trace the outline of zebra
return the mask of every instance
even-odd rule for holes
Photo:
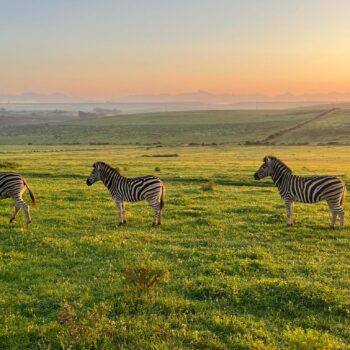
[[[342,207],[345,203],[346,193],[346,187],[342,180],[334,176],[323,176],[305,177],[294,175],[291,170],[282,161],[275,157],[271,156],[267,156],[263,159],[263,163],[259,169],[254,175],[255,180],[259,180],[265,177],[270,176],[277,187],[281,197],[285,203],[287,218],[287,226],[293,226],[293,216],[294,202],[315,203],[323,200],[327,200],[332,216],[329,228],[333,229],[338,214],[340,219],[340,229],[344,228],[344,211]]]
[[[103,162],[97,162],[93,164],[93,169],[86,182],[89,187],[96,182],[101,180],[109,191],[117,206],[119,226],[126,224],[125,206],[124,202],[134,202],[143,200],[147,200],[155,212],[154,217],[152,222],[152,226],[160,225],[164,206],[164,196],[165,190],[164,185],[158,177],[149,175],[135,178],[128,178],[123,176],[115,169]]]
[[[11,224],[15,219],[17,214],[20,209],[23,209],[24,213],[25,213],[27,225],[31,223],[31,219],[28,206],[22,197],[27,188],[28,189],[33,205],[35,205],[35,197],[27,182],[23,176],[17,173],[13,173],[0,173],[0,199],[11,198],[15,201],[15,210],[13,214],[10,219]]]

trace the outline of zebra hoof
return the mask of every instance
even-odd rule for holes
[[[13,223],[14,219],[10,219],[10,223]]]
[[[119,222],[118,226],[122,226],[124,224],[121,222]]]
[[[334,226],[330,226],[329,228],[330,230],[334,230],[336,228]]]
[[[128,222],[125,220],[124,219],[123,224],[126,224]]]

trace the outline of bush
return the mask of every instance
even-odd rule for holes
[[[158,261],[144,261],[135,263],[124,268],[123,272],[124,274],[125,280],[128,286],[140,293],[147,292],[151,290],[156,288],[159,284],[166,283],[169,279],[169,272],[165,265]]]
[[[204,191],[213,191],[215,187],[215,183],[213,181],[209,181],[208,183],[202,185],[201,188]]]
[[[93,308],[83,309],[83,305],[79,303],[70,304],[66,302],[58,317],[58,321],[61,326],[61,329],[58,334],[58,337],[63,348],[82,348],[109,349],[111,345],[112,337],[116,332],[117,328],[115,322],[110,319],[108,315],[109,309],[104,305],[94,306]]]
[[[154,171],[159,172],[161,171],[161,168],[160,167],[156,167],[155,166]]]
[[[6,168],[13,169],[19,167],[19,164],[15,162],[7,161],[3,161],[1,162],[0,163],[0,168]]]

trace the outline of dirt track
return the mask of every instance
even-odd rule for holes
[[[287,134],[303,127],[317,120],[327,117],[334,112],[339,110],[339,108],[333,108],[328,110],[327,110],[306,121],[297,124],[291,127],[287,128],[275,133],[270,135],[262,142],[271,143],[275,142],[276,139]]]

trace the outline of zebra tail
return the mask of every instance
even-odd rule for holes
[[[343,207],[345,204],[346,198],[346,194],[347,190],[345,185],[344,188],[340,203],[341,204],[339,205]]]
[[[30,188],[26,180],[23,178],[24,183],[28,190],[30,195],[33,206],[35,206],[36,202],[34,193],[33,192]]]
[[[162,186],[162,190],[160,200],[160,209],[163,209],[164,207],[164,194],[165,190],[164,186]]]

